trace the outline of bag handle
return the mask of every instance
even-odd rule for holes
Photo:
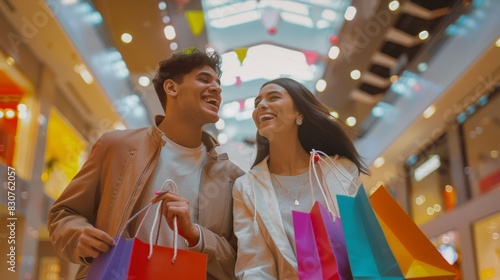
[[[311,181],[312,174],[310,173],[314,173],[315,178],[319,186],[323,196],[327,204],[326,206],[330,212],[334,213],[334,221],[335,219],[335,215],[340,216],[334,205],[334,211],[332,211],[328,202],[328,198],[333,204],[333,199],[330,191],[327,186],[324,175],[322,176],[322,180],[320,181],[316,167],[315,163],[320,160],[332,171],[332,173],[339,182],[346,195],[349,195],[348,189],[345,188],[337,174],[334,170],[335,169],[345,178],[353,185],[358,189],[358,185],[351,179],[351,176],[346,175],[328,155],[323,152],[318,150],[312,149],[310,158],[309,169],[313,171],[309,173]],[[324,174],[322,165],[318,165],[320,169],[322,174]],[[322,154],[325,157],[321,157]],[[337,158],[338,156],[334,157]]]
[[[150,202],[131,217],[125,224],[120,231],[119,237],[121,236],[128,225],[134,219],[141,213],[145,210],[147,210],[138,227],[141,228],[145,220],[145,217],[148,215],[151,207],[156,203]],[[150,259],[153,253],[153,235],[154,229],[156,224],[162,221],[158,222],[159,217],[163,207],[163,200],[160,206],[156,212],[152,228],[150,232],[150,238],[149,242],[150,248],[148,259]],[[157,195],[161,195],[171,191],[178,193],[178,188],[175,182],[170,179],[166,179],[160,189],[161,193]],[[177,255],[178,226],[177,223],[177,216],[174,216],[174,236],[173,240],[174,254],[171,261],[173,263],[175,262]],[[160,228],[160,224],[158,224],[157,237],[158,238]],[[137,230],[135,237],[137,237]]]

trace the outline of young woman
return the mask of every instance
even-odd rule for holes
[[[352,142],[338,122],[330,116],[328,109],[318,101],[306,87],[294,80],[287,78],[280,78],[265,83],[256,98],[253,119],[257,128],[257,155],[251,170],[236,180],[233,192],[234,228],[238,241],[238,248],[236,266],[236,276],[240,279],[298,279],[292,216],[292,210],[309,212],[316,200],[331,207],[332,211],[338,213],[336,205],[336,194],[354,195],[359,187],[359,178],[360,172],[368,174],[368,170],[361,160]],[[314,169],[320,178],[319,182],[310,170],[311,154],[313,150],[321,151],[330,157],[334,164],[331,169],[323,158],[314,163]]]

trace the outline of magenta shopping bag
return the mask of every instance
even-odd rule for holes
[[[299,279],[328,279],[351,280],[352,276],[349,265],[342,225],[340,218],[336,217],[335,220],[321,203],[316,202],[313,207],[310,213],[305,213],[297,211],[292,211],[298,269]]]

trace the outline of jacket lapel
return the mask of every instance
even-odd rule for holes
[[[296,264],[296,258],[291,245],[287,237],[284,229],[275,191],[274,190],[267,165],[267,160],[264,160],[248,172],[253,175],[252,182],[253,186],[247,189],[248,192],[254,191],[255,195],[248,193],[248,197],[255,199],[251,203],[257,208],[257,213],[272,239],[279,251],[290,265]]]

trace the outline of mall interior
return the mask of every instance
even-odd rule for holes
[[[219,151],[228,153],[230,159],[247,172],[255,154],[255,127],[251,118],[253,100],[264,81],[279,77],[290,77],[303,83],[329,108],[333,117],[344,123],[358,151],[371,170],[371,175],[361,177],[368,194],[381,185],[387,189],[443,256],[457,271],[457,279],[500,279],[500,30],[500,0],[200,0],[2,0],[0,4],[0,174],[3,189],[0,199],[0,279],[73,279],[77,267],[58,256],[50,243],[47,227],[48,210],[86,160],[95,141],[106,131],[151,126],[154,115],[162,114],[151,80],[159,61],[169,57],[172,52],[192,47],[220,53],[223,61],[221,82],[223,100],[218,123],[206,125],[206,130],[220,141]]]

